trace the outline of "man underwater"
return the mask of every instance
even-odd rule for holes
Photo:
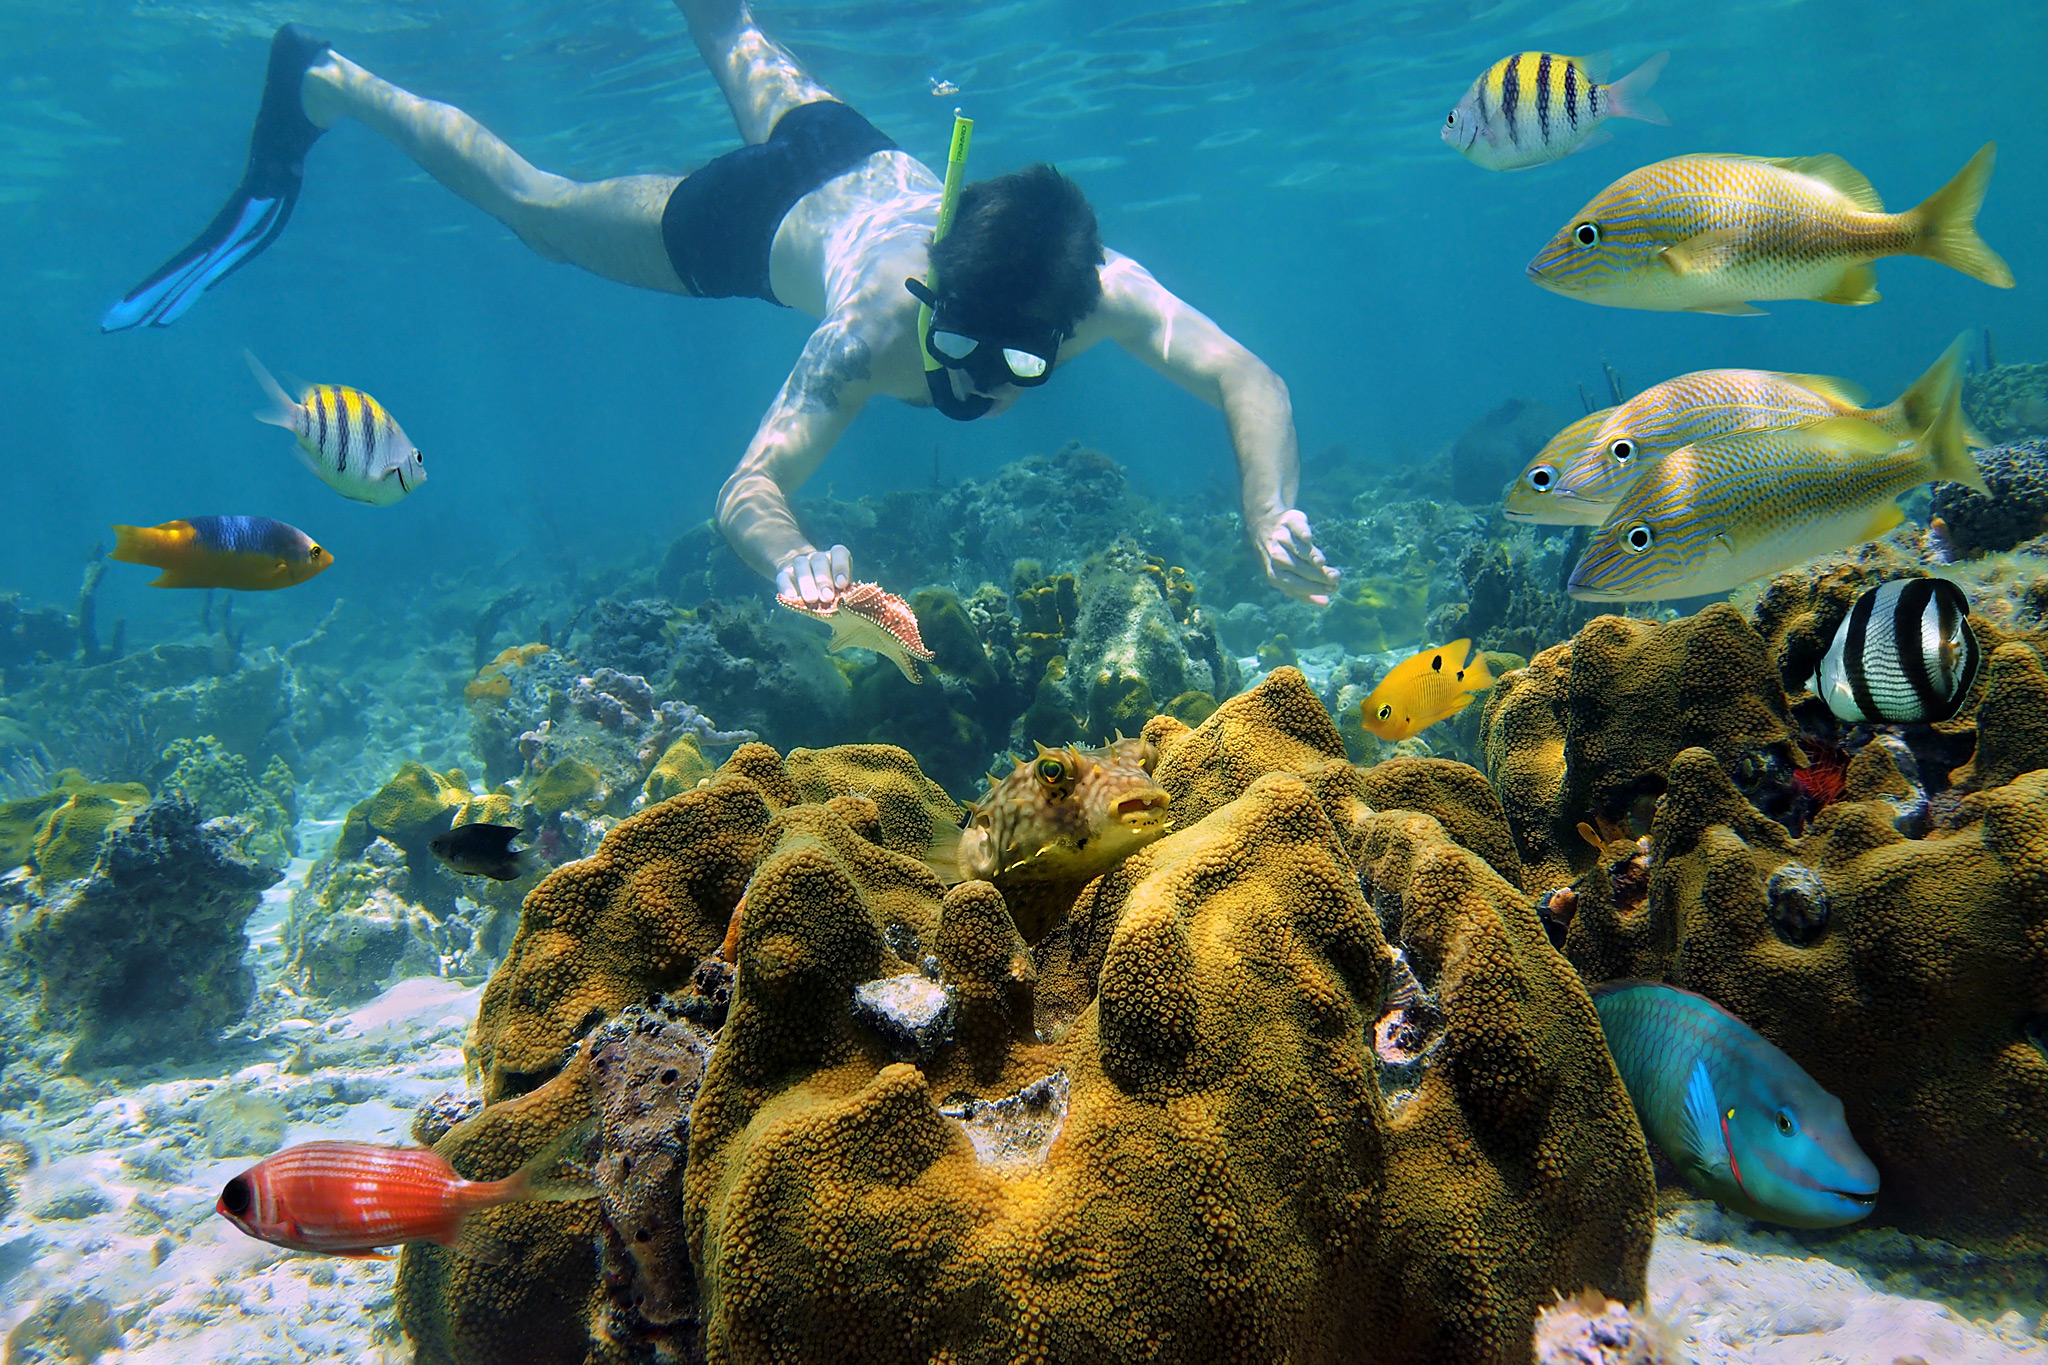
[[[391,141],[445,186],[502,222],[538,254],[632,286],[697,297],[757,297],[821,319],[717,500],[718,525],[735,552],[787,596],[825,607],[854,581],[847,548],[817,549],[802,533],[789,503],[872,397],[888,396],[965,421],[1003,411],[1077,355],[1109,339],[1222,412],[1238,460],[1243,519],[1272,585],[1320,606],[1337,583],[1295,502],[1299,461],[1287,387],[1266,365],[1128,258],[1101,247],[1095,214],[1076,185],[1045,164],[964,186],[950,232],[933,242],[943,188],[937,176],[810,77],[790,53],[762,33],[743,0],[676,0],[747,144],[686,176],[636,175],[583,184],[538,170],[466,114],[384,82],[292,24],[276,32],[244,182],[201,236],[106,313],[103,330],[172,323],[206,290],[264,249],[283,228],[299,193],[306,151],[342,117],[353,117]],[[920,335],[920,302],[931,304],[931,325]]]

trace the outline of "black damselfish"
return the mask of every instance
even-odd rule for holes
[[[502,881],[516,880],[534,870],[536,865],[528,850],[513,850],[510,845],[523,831],[517,827],[476,823],[458,826],[432,839],[429,846],[437,858],[458,874],[483,876]]]
[[[1860,596],[1842,623],[1809,685],[1834,714],[1843,720],[1928,724],[1950,718],[1961,708],[1981,666],[1981,650],[1968,622],[1969,601],[1960,588],[1944,579],[1921,578],[1890,581]]]

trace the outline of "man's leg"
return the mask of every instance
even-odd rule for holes
[[[676,0],[704,60],[726,97],[741,136],[750,144],[765,143],[777,120],[791,108],[837,97],[810,77],[793,55],[762,33],[744,0]]]
[[[307,118],[324,130],[345,116],[357,119],[396,145],[437,181],[503,223],[544,259],[570,263],[607,279],[652,290],[687,294],[664,249],[661,227],[663,209],[679,177],[660,175],[629,176],[585,184],[538,170],[470,116],[451,106],[418,98],[331,51],[307,70],[300,95]]]

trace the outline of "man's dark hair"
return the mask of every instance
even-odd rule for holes
[[[936,290],[955,304],[962,321],[997,328],[1019,325],[1071,334],[1078,322],[1098,304],[1102,290],[1097,270],[1104,258],[1096,216],[1079,187],[1049,164],[1039,163],[1019,171],[963,186],[951,231],[929,251]]]

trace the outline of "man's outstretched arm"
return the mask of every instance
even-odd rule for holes
[[[719,528],[730,545],[753,570],[776,581],[778,592],[817,606],[828,605],[851,581],[850,556],[843,545],[819,551],[802,533],[788,499],[828,455],[872,393],[870,346],[841,319],[827,319],[813,334],[736,468],[719,493],[717,512]]]
[[[1165,289],[1137,262],[1113,253],[1101,271],[1104,293],[1101,312],[1109,337],[1191,393],[1223,410],[1239,467],[1241,507],[1250,537],[1271,584],[1290,596],[1324,606],[1338,579],[1314,544],[1309,523],[1295,505],[1299,470],[1297,442],[1287,388],[1278,375],[1208,318]]]

